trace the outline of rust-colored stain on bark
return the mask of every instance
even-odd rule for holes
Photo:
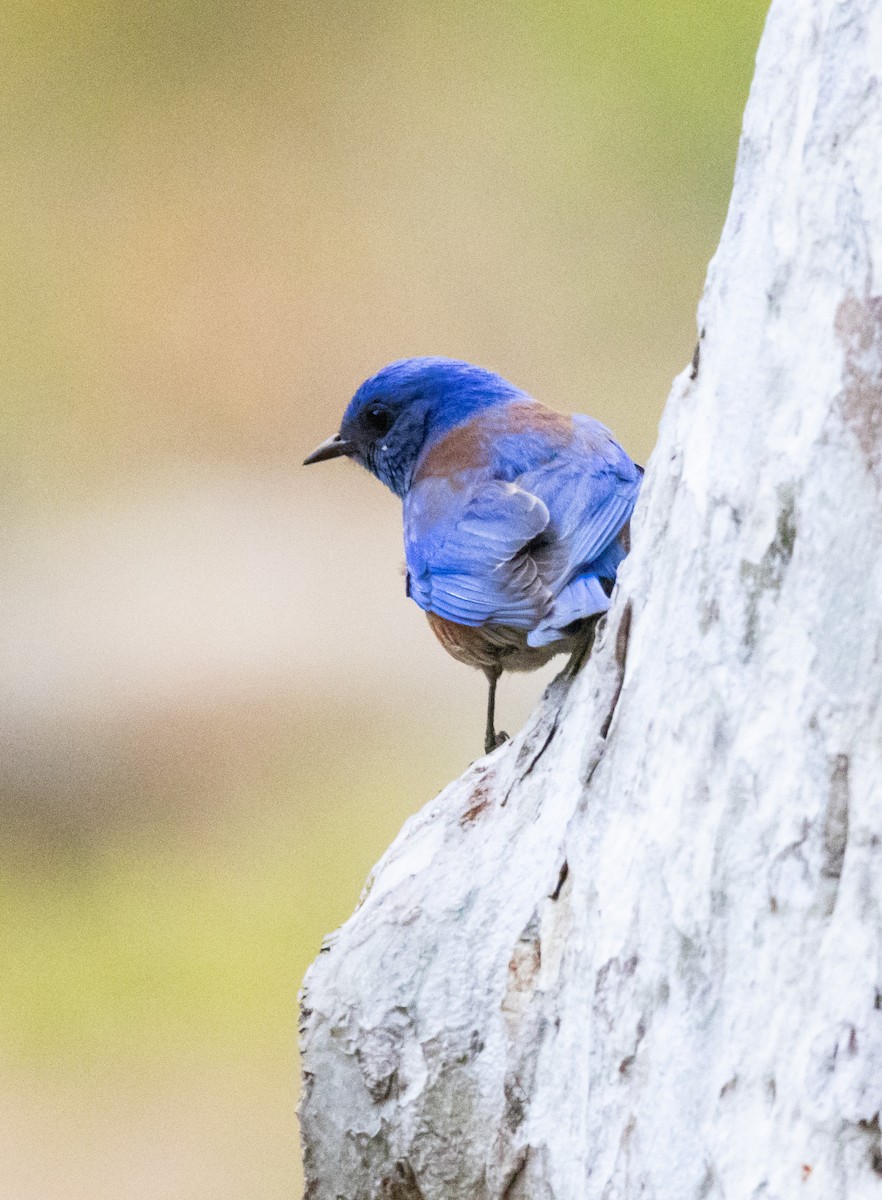
[[[472,794],[470,807],[463,812],[459,819],[460,826],[464,827],[474,822],[480,814],[486,810],[492,804],[492,797],[487,783],[479,783]]]

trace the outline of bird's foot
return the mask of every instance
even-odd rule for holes
[[[485,736],[485,755],[490,753],[510,740],[508,733],[503,731],[499,731]]]

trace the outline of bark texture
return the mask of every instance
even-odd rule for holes
[[[308,1196],[313,1200],[863,1200],[882,1195],[882,200],[882,0],[774,0],[746,113],[731,207],[699,310],[700,354],[674,384],[633,527],[633,547],[599,646],[574,683],[558,680],[516,741],[481,761],[409,822],[374,871],[361,905],[308,972],[303,1001],[304,1093],[301,1112]]]

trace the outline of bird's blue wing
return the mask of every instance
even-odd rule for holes
[[[549,524],[549,511],[541,499],[511,482],[484,479],[465,489],[444,479],[428,478],[413,485],[405,507],[405,541],[410,594],[421,607],[447,619],[470,627],[493,623],[529,630],[541,619],[551,603],[551,594],[542,577],[530,549]]]
[[[554,592],[582,568],[595,566],[599,577],[614,578],[616,568],[624,555],[614,553],[614,545],[619,532],[631,514],[639,491],[640,477],[638,470],[627,460],[630,469],[619,470],[618,465],[601,456],[567,457],[521,478],[519,483],[543,501],[550,513],[548,544],[539,552],[540,569]]]
[[[405,538],[410,594],[422,608],[469,627],[497,623],[528,631],[530,644],[540,645],[559,639],[566,624],[606,610],[609,601],[601,580],[613,579],[625,552],[617,537],[631,514],[639,489],[641,473],[601,425],[586,418],[574,418],[572,438],[564,445],[549,446],[539,437],[517,437],[518,470],[516,475],[504,439],[497,440],[491,460],[480,470],[462,472],[454,479],[428,474],[414,483],[405,502]]]
[[[618,536],[631,515],[639,492],[642,472],[602,428],[586,418],[586,438],[551,463],[525,474],[518,482],[544,501],[550,515],[546,544],[536,549],[537,568],[553,593],[553,603],[528,636],[529,644],[539,646],[557,640],[572,621],[606,611],[609,601],[601,580],[613,581],[626,552]],[[598,428],[605,436],[598,441]]]

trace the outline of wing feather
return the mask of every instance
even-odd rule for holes
[[[576,424],[573,444],[550,459],[546,456],[512,480],[504,464],[494,463],[488,470],[474,471],[470,479],[429,476],[414,482],[405,502],[405,540],[411,595],[422,608],[462,625],[499,624],[536,633],[535,645],[557,640],[565,623],[605,610],[609,603],[598,580],[612,578],[624,552],[615,540],[631,514],[639,491],[641,472],[601,426],[586,420]]]
[[[506,624],[516,628],[529,629],[540,620],[552,597],[525,548],[548,526],[549,514],[544,502],[510,482],[485,480],[465,495],[446,482],[435,478],[413,486],[415,503],[407,505],[405,517],[407,559],[413,597],[420,606],[450,620],[474,626],[490,623]]]

